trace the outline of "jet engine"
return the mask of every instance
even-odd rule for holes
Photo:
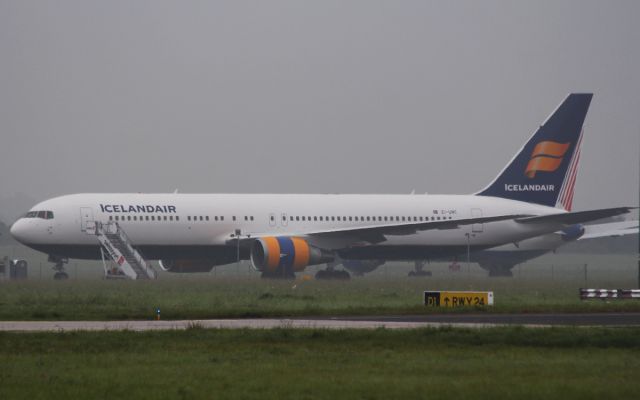
[[[183,260],[160,260],[159,263],[160,266],[164,271],[176,273],[192,273],[207,272],[211,271],[215,264],[209,260],[191,259],[187,259]]]
[[[584,225],[579,224],[575,224],[577,225],[572,225],[566,228],[561,231],[562,239],[567,242],[574,241],[578,239],[584,235],[585,231]]]
[[[252,243],[250,253],[250,258],[252,265],[255,269],[266,273],[285,272],[289,274],[301,271],[307,266],[326,263],[333,261],[334,257],[331,252],[309,245],[305,239],[294,237],[266,237],[257,239]]]

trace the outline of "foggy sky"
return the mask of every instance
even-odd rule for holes
[[[596,93],[587,117],[573,208],[578,209],[638,204],[640,154],[640,24],[640,1],[440,1],[225,1],[0,1],[0,202],[28,198],[38,201],[57,195],[81,192],[191,192],[410,193],[473,193],[489,183],[569,91]]]

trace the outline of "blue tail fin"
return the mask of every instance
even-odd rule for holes
[[[570,211],[580,149],[583,125],[593,94],[570,94],[547,120],[543,124],[491,184],[481,191],[477,195],[498,197],[555,207],[561,207]]]

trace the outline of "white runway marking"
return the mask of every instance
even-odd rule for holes
[[[291,328],[302,329],[409,329],[432,327],[454,327],[479,328],[499,326],[504,324],[466,323],[416,322],[386,321],[363,321],[329,320],[279,319],[218,319],[214,320],[188,320],[166,321],[0,321],[0,331],[27,332],[95,331],[124,331],[183,330],[194,327],[212,329],[237,329],[241,328],[256,329]],[[543,325],[528,325],[532,327],[543,327]]]

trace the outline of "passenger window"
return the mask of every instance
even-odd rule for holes
[[[299,216],[294,217],[296,218],[296,221],[299,221],[299,219],[300,221]]]
[[[112,221],[113,220],[113,216],[109,216],[109,221]]]
[[[173,216],[169,216],[169,220],[172,221],[173,221]]]
[[[119,216],[116,215],[115,218],[116,222],[117,221],[119,220]]]
[[[236,221],[236,216],[232,216],[232,221]]]
[[[177,221],[179,221],[179,216],[176,216],[175,219]]]
[[[250,221],[253,221],[254,219],[254,217],[252,216],[250,216]],[[284,218],[286,218],[285,216]]]

